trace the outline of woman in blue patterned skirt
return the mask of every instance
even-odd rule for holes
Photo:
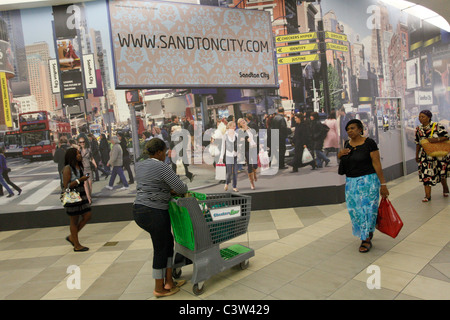
[[[363,137],[363,125],[360,120],[354,119],[348,122],[345,128],[349,138],[344,144],[344,148],[337,154],[340,161],[340,174],[346,174],[346,179],[345,194],[347,207],[351,218],[353,229],[353,234],[363,240],[358,251],[362,253],[368,252],[372,246],[372,239],[376,224],[379,202],[379,196],[386,198],[389,194],[383,174],[378,147],[375,141],[370,138]]]

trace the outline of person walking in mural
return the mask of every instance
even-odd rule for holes
[[[319,115],[316,111],[310,114],[310,131],[312,143],[312,151],[314,151],[316,164],[318,168],[322,168],[324,162],[326,167],[330,161],[326,156],[323,151],[323,144],[329,130],[329,127],[325,125],[320,122]]]
[[[172,135],[176,132],[180,130],[181,130],[181,126],[172,126],[171,129],[171,137],[169,145],[170,145],[170,149],[169,154],[171,158],[172,162],[172,167],[174,171],[175,172],[179,175],[180,168],[184,167],[184,173],[187,178],[192,182],[195,175],[191,172],[189,170],[189,164],[188,164],[184,161],[182,161],[185,156],[183,155],[183,151],[179,154],[179,158],[175,162],[174,159],[176,158],[175,151],[176,146],[180,143],[181,143],[183,147],[182,150],[188,150],[188,142],[186,138],[186,140],[182,137],[180,137],[180,140],[176,141],[172,140]]]
[[[238,170],[237,161],[237,150],[238,136],[236,132],[236,125],[234,121],[229,121],[226,126],[226,132],[224,136],[223,135],[221,150],[218,162],[220,164],[225,162],[226,168],[226,180],[224,188],[226,192],[228,189],[228,185],[232,182],[233,191],[238,192],[237,185],[237,168]]]
[[[254,190],[255,186],[254,184],[257,180],[257,172],[258,167],[257,160],[258,151],[257,138],[257,133],[255,129],[249,127],[249,125],[245,119],[241,118],[238,120],[239,132],[238,137],[243,140],[238,142],[239,145],[244,143],[245,158],[247,165],[248,176],[250,181],[251,189]]]
[[[305,123],[304,115],[301,113],[297,113],[294,115],[295,127],[293,139],[293,143],[295,148],[294,151],[294,157],[292,161],[292,165],[293,169],[292,172],[298,172],[298,168],[308,165],[312,165],[312,169],[316,169],[316,163],[314,160],[308,163],[303,163],[302,161],[304,149],[307,148],[307,145],[310,144],[308,130],[308,128]]]
[[[100,151],[102,166],[103,164],[106,174],[105,180],[107,178],[110,173],[109,169],[107,165],[107,164],[109,160],[109,156],[111,149],[110,151],[110,146],[107,139],[105,134],[101,134],[100,136],[99,151]]]
[[[448,198],[449,190],[447,183],[449,157],[448,155],[440,159],[430,156],[428,156],[421,145],[426,138],[430,144],[449,140],[449,135],[444,126],[437,122],[432,122],[432,113],[428,110],[422,110],[419,115],[419,120],[421,124],[416,128],[415,138],[416,148],[416,162],[418,163],[419,181],[423,183],[424,187],[425,195],[421,202],[427,202],[431,201],[431,187],[439,183],[441,183],[443,187],[443,196]]]
[[[332,110],[329,115],[327,119],[324,122],[325,125],[329,127],[329,130],[326,137],[324,141],[323,147],[326,153],[326,156],[328,156],[329,152],[336,152],[336,155],[337,154],[339,147],[339,138],[338,133],[339,129],[338,127],[338,123],[336,119],[336,111]]]
[[[288,126],[284,117],[284,107],[278,107],[278,113],[274,116],[270,122],[270,129],[279,129],[279,140],[278,161],[279,169],[287,169],[287,166],[285,164],[286,140],[286,139],[290,131],[290,129],[286,127]],[[272,150],[271,152],[272,156],[274,151],[276,157],[277,153],[276,150]]]
[[[344,144],[344,143],[348,138],[348,136],[345,129],[347,123],[351,120],[350,116],[346,113],[345,108],[346,107],[341,107],[338,112],[338,120],[337,118],[338,124],[338,134],[340,139],[339,142],[339,146],[341,149]]]
[[[119,177],[122,182],[123,186],[120,190],[127,190],[129,187],[124,174],[122,166],[123,166],[123,162],[122,149],[119,143],[119,139],[116,135],[111,138],[111,142],[113,145],[110,155],[110,158],[106,166],[112,166],[111,178],[110,176],[109,184],[105,187],[110,190],[113,190],[114,182],[117,175],[119,175]]]
[[[60,179],[60,183],[62,189],[63,186],[63,182],[62,171],[64,169],[65,155],[66,152],[69,147],[68,142],[68,140],[66,136],[61,136],[59,140],[59,146],[55,151],[53,159],[56,164],[57,162],[58,170],[57,168]]]
[[[353,235],[359,237],[362,242],[359,248],[359,252],[364,253],[369,252],[372,247],[372,240],[377,218],[380,194],[383,198],[388,197],[389,193],[383,173],[378,146],[374,140],[363,136],[363,125],[361,121],[357,119],[353,119],[348,122],[345,128],[349,138],[345,143],[343,149],[339,151],[338,156],[341,162],[340,165],[343,169],[338,173],[346,175],[345,194],[346,203],[350,216],[352,224]]]
[[[89,203],[92,203],[92,170],[91,165],[96,168],[96,164],[91,151],[88,140],[83,136],[78,137],[78,143],[80,147],[80,152],[82,157],[83,167],[83,171],[88,177],[87,181],[84,187]]]
[[[4,147],[0,147],[0,174],[1,172],[0,179],[0,196],[3,196],[3,188],[4,186],[8,193],[8,198],[13,196],[14,195],[13,191],[9,188],[8,184],[12,186],[18,193],[18,195],[20,195],[22,191],[19,187],[12,182],[11,181],[8,175],[8,174],[11,170],[11,169],[7,167],[7,163],[6,158],[4,154]]]
[[[95,161],[96,166],[92,168],[95,175],[95,181],[99,181],[99,171],[103,173],[101,174],[107,176],[108,174],[100,164],[101,162],[101,158],[99,150],[99,145],[97,140],[93,134],[89,132],[88,137],[88,139],[92,155],[92,156]]]
[[[119,139],[122,150],[123,163],[123,167],[128,173],[129,179],[128,184],[132,184],[134,183],[134,179],[132,171],[130,166],[131,162],[131,158],[127,148],[127,140],[125,136],[122,132],[117,133]]]

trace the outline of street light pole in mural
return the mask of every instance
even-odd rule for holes
[[[137,126],[136,109],[136,105],[141,105],[143,102],[142,96],[140,90],[136,89],[131,90],[127,90],[125,93],[125,100],[129,107],[130,113],[130,128],[132,136],[133,151],[134,163],[136,163],[140,155],[139,139],[138,134]]]
[[[329,114],[331,110],[330,105],[330,97],[328,79],[328,70],[326,54],[325,31],[324,33],[323,21],[321,18],[318,22],[318,36],[319,40],[320,60],[320,74],[322,78],[323,84],[324,111],[325,113]]]
[[[103,92],[105,100],[105,104],[104,108],[101,109],[103,122],[105,120],[104,113],[106,110],[107,120],[107,128],[109,138],[111,135],[111,120],[109,110],[109,106],[108,102],[106,86],[104,84],[104,75],[105,77],[104,69],[104,65],[103,54],[100,50],[99,52],[98,50],[97,55],[100,66],[100,73],[102,78],[101,81],[103,88]]]

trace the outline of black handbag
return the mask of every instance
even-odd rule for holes
[[[341,157],[339,164],[338,170],[338,174],[341,175],[345,175],[346,173],[345,162],[342,158],[344,157]]]
[[[345,175],[346,173],[346,165],[345,165],[347,160],[348,160],[349,155],[345,155],[341,157],[339,162],[338,173],[340,175]],[[344,144],[344,148],[351,148],[350,144],[349,146],[349,142],[347,139]]]

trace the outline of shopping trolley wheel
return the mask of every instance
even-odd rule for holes
[[[244,260],[246,261],[241,262],[239,265],[242,271],[243,270],[244,270],[248,268],[249,264],[249,260]]]
[[[178,279],[180,278],[182,273],[182,269],[180,268],[175,268],[174,270],[173,268],[172,274],[173,278]]]
[[[201,284],[194,284],[193,287],[193,293],[196,295],[201,295],[204,291],[204,287],[203,283],[199,283]]]

